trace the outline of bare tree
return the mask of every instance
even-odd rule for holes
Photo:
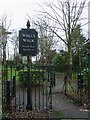
[[[13,30],[13,33],[10,41],[12,44],[14,48],[14,55],[15,57],[18,52],[19,54],[19,38],[17,34],[17,31]]]
[[[69,66],[69,73],[71,73],[72,63],[72,40],[73,42],[71,35],[74,31],[81,19],[81,15],[85,4],[86,0],[80,1],[82,2],[77,2],[77,0],[67,0],[64,2],[62,2],[59,0],[55,1],[49,2],[44,2],[45,7],[43,7],[40,5],[38,6],[42,7],[42,11],[40,11],[40,16],[47,16],[48,19],[52,21],[51,22],[49,25],[47,22],[47,25],[48,29],[52,31],[60,40],[64,42],[67,47],[68,53],[68,60],[67,62]],[[40,17],[40,19],[42,19],[44,21],[43,17]],[[71,76],[70,74],[69,77]],[[57,26],[54,26],[55,25]]]
[[[54,33],[50,30],[48,28],[47,23],[48,23],[51,21],[45,17],[47,16],[44,16],[43,20],[40,20],[38,17],[37,21],[33,20],[32,21],[34,25],[35,26],[36,26],[37,31],[38,29],[39,37],[39,49],[40,57],[40,61],[42,64],[45,63],[50,64],[51,61],[54,54],[53,55],[50,53],[54,53],[52,52],[55,48],[53,47],[55,47],[58,41],[54,39],[56,38],[53,37],[55,37]]]
[[[1,19],[1,29],[0,40],[2,44],[1,47],[2,45],[3,51],[3,61],[5,65],[6,63],[6,50],[7,40],[9,36],[8,35],[12,33],[8,31],[10,27],[11,23],[11,19],[10,21],[8,21],[7,16],[5,13]]]
[[[20,62],[21,58],[21,57],[19,53],[19,37],[16,30],[13,30],[13,33],[11,38],[10,41],[13,47],[14,53],[14,64],[16,65]]]

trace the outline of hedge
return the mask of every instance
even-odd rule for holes
[[[32,84],[42,84],[46,79],[45,75],[45,71],[43,70],[36,70],[32,69],[31,71],[30,69],[30,73],[29,76],[30,74],[30,79]],[[19,78],[19,82],[22,83],[27,86],[28,82],[28,71],[26,70],[20,70],[18,73]]]

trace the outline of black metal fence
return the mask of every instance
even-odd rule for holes
[[[90,69],[88,65],[84,67],[84,69],[83,67],[81,71],[78,70],[81,68],[73,68],[72,73],[72,79],[68,78],[68,72],[65,72],[64,80],[63,81],[63,85],[61,90],[61,94],[63,92],[65,95],[71,99],[72,99],[72,100],[75,104],[80,105],[88,104],[89,100],[89,88],[90,82],[89,84],[90,76]]]
[[[34,65],[28,66],[24,65],[18,66],[16,67],[11,64],[10,65],[2,66],[2,112],[5,113],[17,111],[19,112],[22,111],[33,110],[31,109],[40,110],[47,110],[52,109],[52,88],[55,82],[55,74],[51,67],[52,66],[46,66],[48,65],[43,66],[39,65]]]

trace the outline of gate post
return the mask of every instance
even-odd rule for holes
[[[10,80],[6,81],[6,103],[10,103],[10,81],[8,81]]]
[[[29,66],[27,70],[27,82],[28,80],[27,84],[28,82],[27,87],[27,104],[26,109],[28,110],[32,110],[32,93],[31,89],[32,89],[31,83],[30,72],[30,56],[27,56],[27,65]],[[31,22],[27,21],[27,29],[30,29],[30,23]]]
[[[14,75],[13,77],[13,85],[12,92],[12,96],[15,97],[16,95],[16,79]]]
[[[27,59],[28,57],[28,62],[27,60],[28,64],[29,68],[28,66],[27,77],[27,104],[26,109],[28,110],[32,110],[32,93],[31,88],[32,90],[31,86],[32,88],[31,84],[30,71],[30,70],[29,57],[28,55]]]
[[[49,91],[50,97],[50,109],[52,109],[52,84],[53,86],[52,82],[53,78],[52,77],[52,72],[50,70],[50,87],[49,85],[50,89],[50,93]]]
[[[82,104],[82,96],[83,92],[82,94],[83,90],[83,74],[79,73],[81,74],[78,74],[78,84],[77,82],[78,88],[78,98],[80,101],[79,105],[80,104]],[[79,95],[80,92],[80,97]]]
[[[10,81],[8,79],[6,82],[6,103],[5,110],[11,110],[10,99]]]
[[[65,97],[67,94],[67,86],[68,78],[66,74],[64,77],[64,83],[65,87],[64,91],[65,93]]]

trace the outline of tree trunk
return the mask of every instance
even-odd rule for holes
[[[72,48],[71,43],[69,43],[68,48],[68,76],[71,81],[72,79]]]

